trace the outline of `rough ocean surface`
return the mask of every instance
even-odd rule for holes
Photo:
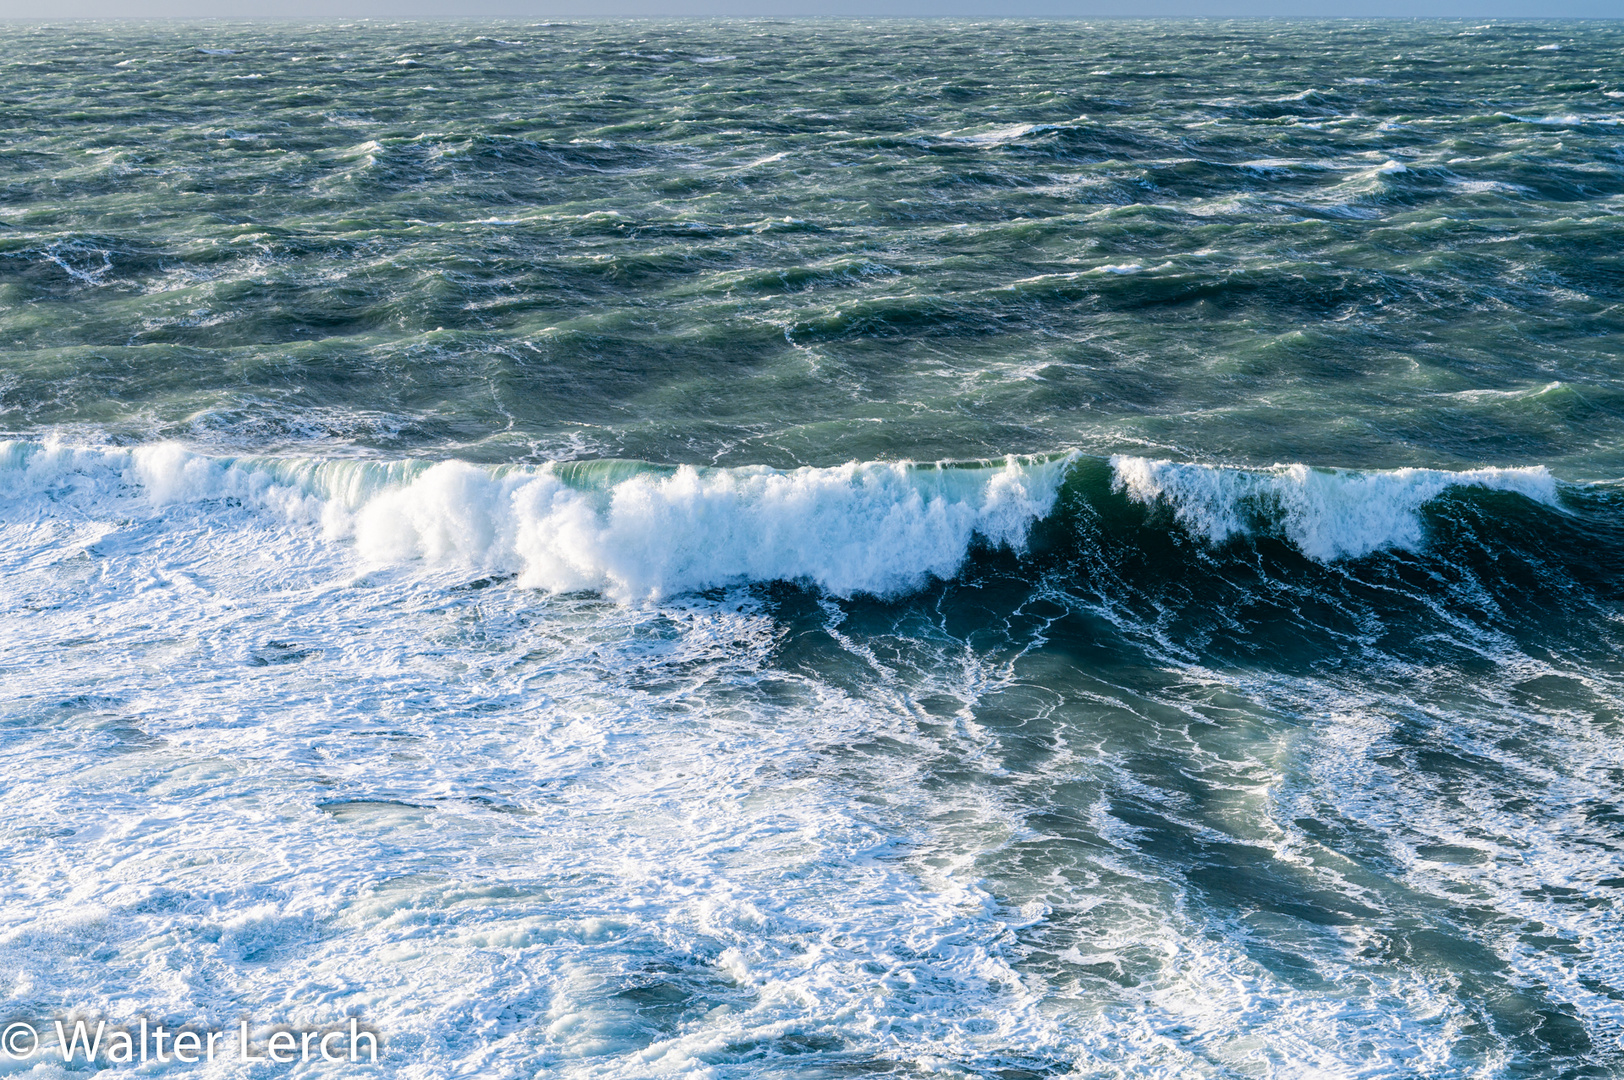
[[[0,1021],[86,1016],[213,1028],[370,1024],[385,1040],[378,1065],[295,1064],[296,1075],[615,1078],[1600,1077],[1624,1074],[1624,28],[1619,23],[1272,22],[7,25],[0,49]],[[230,1058],[143,1067],[145,1075],[263,1076]],[[77,1076],[44,1056],[0,1071]]]

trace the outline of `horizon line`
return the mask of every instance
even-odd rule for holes
[[[1008,16],[832,15],[642,15],[541,18],[504,15],[365,15],[229,14],[16,16],[0,14],[0,23],[179,22],[196,23],[217,22],[394,23],[512,23],[538,27],[624,23],[745,22],[841,22],[865,24],[883,22],[939,23],[1021,23],[1099,21],[1132,22],[1463,22],[1486,24],[1571,23],[1624,23],[1624,15],[1498,15],[1494,16],[1365,14],[1361,15],[1141,15],[1101,14]]]

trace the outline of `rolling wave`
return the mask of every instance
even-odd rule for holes
[[[1557,505],[1557,483],[1545,467],[1485,468],[1457,472],[1411,468],[1369,472],[1313,468],[1297,463],[1256,470],[1120,456],[1111,457],[1112,487],[1142,505],[1167,504],[1182,527],[1216,545],[1237,536],[1262,531],[1279,532],[1307,557],[1319,562],[1362,556],[1384,548],[1416,549],[1424,542],[1420,508],[1451,489],[1474,488],[1514,492],[1545,505]]]
[[[595,591],[626,602],[745,582],[783,580],[806,582],[837,595],[900,593],[957,573],[975,541],[1021,549],[1030,526],[1052,510],[1071,456],[966,466],[874,462],[782,471],[761,467],[726,469],[667,468],[626,462],[488,468],[457,461],[388,463],[281,458],[215,458],[170,443],[122,451],[15,442],[0,445],[0,474],[11,498],[139,499],[150,506],[227,499],[258,505],[293,520],[319,524],[330,538],[352,541],[364,562],[395,563],[417,560],[518,575],[519,585],[554,592]]]
[[[1076,536],[1081,530],[1067,517],[1112,505],[1143,510],[1142,528],[1176,528],[1212,550],[1264,535],[1285,541],[1310,561],[1325,564],[1392,549],[1414,551],[1426,546],[1423,508],[1450,490],[1504,491],[1544,507],[1560,506],[1558,482],[1544,467],[1351,471],[1292,464],[1252,469],[1117,455],[1105,461],[1073,453],[977,462],[863,462],[803,469],[667,467],[629,461],[483,466],[457,461],[376,461],[287,457],[215,457],[169,443],[127,448],[96,448],[20,440],[0,443],[0,486],[15,514],[52,515],[53,506],[72,502],[83,515],[161,513],[173,505],[229,502],[316,527],[331,541],[350,544],[362,564],[427,564],[514,575],[519,586],[551,592],[594,592],[629,603],[722,586],[775,581],[799,582],[838,596],[903,594],[957,575],[978,547],[1026,553],[1034,525]]]

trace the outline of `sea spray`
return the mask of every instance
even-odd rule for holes
[[[1073,452],[992,462],[933,463],[871,462],[803,469],[662,467],[631,461],[488,467],[449,459],[441,462],[210,456],[171,442],[129,449],[76,447],[54,442],[0,442],[0,483],[13,499],[138,499],[151,507],[225,500],[257,507],[290,522],[316,524],[331,541],[351,544],[364,565],[415,563],[515,575],[522,586],[551,592],[592,591],[622,601],[639,601],[726,585],[774,581],[804,582],[834,595],[897,595],[957,574],[976,543],[1024,552],[1032,526],[1054,514],[1062,488],[1083,457]],[[1513,492],[1541,505],[1558,506],[1558,483],[1545,467],[1349,471],[1291,464],[1255,469],[1117,455],[1109,459],[1111,491],[1138,504],[1168,507],[1177,526],[1213,545],[1260,533],[1278,535],[1317,563],[1357,557],[1388,548],[1415,550],[1424,544],[1421,508],[1452,489]]]
[[[1385,471],[1362,471],[1314,468],[1296,462],[1264,469],[1246,469],[1117,455],[1111,458],[1112,488],[1138,503],[1168,505],[1183,528],[1213,544],[1262,530],[1277,531],[1310,558],[1320,562],[1365,555],[1383,548],[1415,549],[1424,541],[1419,509],[1452,488],[1478,488],[1515,492],[1548,506],[1557,503],[1556,479],[1542,466],[1452,471],[1408,468]]]
[[[29,487],[44,497],[142,498],[152,506],[227,499],[254,505],[293,521],[319,522],[330,539],[351,541],[364,564],[420,562],[518,575],[521,585],[553,592],[586,590],[627,601],[755,581],[801,581],[836,595],[891,594],[917,589],[929,578],[952,578],[976,542],[1021,550],[1032,525],[1050,513],[1074,454],[979,463],[874,462],[782,471],[761,467],[706,470],[609,463],[594,467],[485,467],[462,462],[380,462],[215,458],[170,443],[125,450],[13,442],[4,444],[0,475],[19,499]]]

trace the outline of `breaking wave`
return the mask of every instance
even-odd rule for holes
[[[1215,545],[1261,531],[1277,532],[1317,563],[1366,555],[1383,548],[1417,549],[1424,541],[1420,509],[1450,489],[1471,487],[1514,492],[1545,505],[1557,505],[1557,483],[1545,467],[1485,468],[1457,472],[1411,468],[1366,472],[1309,468],[1302,464],[1277,465],[1263,470],[1182,463],[1118,455],[1111,458],[1112,488],[1140,504],[1167,504],[1183,528]]]
[[[1021,549],[1030,526],[1051,511],[1071,457],[967,464],[860,463],[783,471],[760,467],[726,469],[666,468],[631,462],[484,467],[458,461],[386,463],[305,459],[229,459],[204,456],[173,444],[114,451],[12,441],[0,446],[0,472],[12,497],[29,492],[50,498],[139,497],[153,505],[234,498],[320,525],[331,538],[351,540],[364,561],[389,564],[417,559],[518,575],[519,585],[555,592],[596,591],[620,600],[639,600],[736,583],[779,580],[808,582],[837,595],[898,593],[956,574],[975,542]]]
[[[164,513],[169,506],[227,501],[318,528],[330,540],[351,545],[363,565],[423,563],[514,575],[520,586],[554,592],[594,591],[620,601],[641,601],[720,586],[781,580],[809,584],[837,596],[901,594],[958,574],[977,547],[1024,552],[1037,522],[1068,532],[1068,491],[1090,508],[1107,501],[1147,508],[1169,510],[1175,526],[1213,547],[1262,533],[1284,539],[1315,563],[1361,557],[1383,549],[1419,550],[1426,542],[1422,508],[1451,489],[1474,488],[1511,492],[1548,507],[1558,505],[1558,483],[1544,467],[1450,471],[1423,469],[1357,472],[1290,464],[1256,470],[1115,455],[1106,462],[1074,453],[967,463],[856,462],[834,467],[793,469],[665,467],[625,461],[496,466],[443,462],[208,456],[170,442],[122,450],[20,440],[0,443],[0,487],[14,520],[18,513],[52,514],[49,504],[73,503],[85,515]]]

